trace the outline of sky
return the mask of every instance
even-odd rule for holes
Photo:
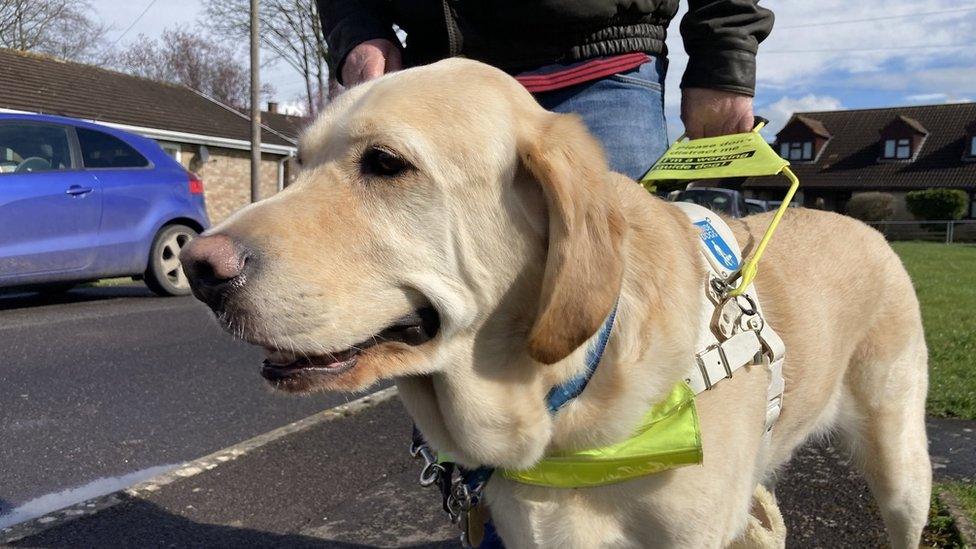
[[[976,99],[976,5],[976,0],[767,0],[760,3],[777,14],[772,34],[759,48],[755,112],[771,120],[768,138],[781,128],[792,112],[972,101]],[[165,28],[187,28],[197,24],[202,12],[199,2],[183,0],[94,0],[95,16],[112,27],[107,39],[122,48],[140,36],[157,37]],[[666,112],[672,139],[681,134],[679,83],[686,61],[677,26],[686,4],[682,2],[682,11],[669,28],[670,67],[666,84]],[[285,105],[300,105],[302,78],[280,62],[268,68],[262,78],[275,88],[278,100]],[[142,18],[136,18],[149,6]]]
[[[141,35],[153,39],[159,37],[165,29],[197,30],[203,33],[207,32],[200,23],[203,13],[201,2],[193,0],[92,0],[91,4],[94,9],[93,18],[111,27],[106,36],[107,43],[119,49],[123,49],[139,40]],[[283,62],[276,62],[262,70],[262,81],[272,85],[275,91],[275,97],[285,109],[297,112],[303,102],[301,98],[304,90],[304,79]],[[246,42],[240,46],[240,59],[246,66],[248,62]],[[269,52],[262,52],[262,60],[271,59]]]

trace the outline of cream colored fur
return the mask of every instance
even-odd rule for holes
[[[772,549],[782,549],[785,545],[787,532],[783,518],[773,495],[762,485],[758,485],[753,495],[752,506],[745,532],[730,545],[729,549],[753,549],[757,548]]]
[[[526,467],[551,450],[601,446],[626,438],[650,405],[662,398],[693,361],[703,277],[693,228],[683,214],[607,168],[600,148],[575,117],[545,112],[515,81],[499,71],[473,61],[449,60],[383,77],[350,90],[334,101],[301,138],[302,170],[292,187],[243,211],[211,231],[234,236],[256,252],[257,270],[241,291],[235,327],[251,342],[307,354],[341,350],[367,338],[404,314],[429,302],[443,322],[437,338],[416,348],[393,342],[366,350],[353,370],[339,375],[311,375],[279,388],[296,392],[326,389],[362,390],[380,379],[395,379],[405,406],[433,444],[470,466]],[[882,237],[867,226],[838,214],[790,209],[764,257],[755,284],[768,320],[787,344],[785,406],[768,447],[762,442],[767,374],[761,366],[747,369],[698,397],[705,463],[606,487],[577,490],[545,489],[493,478],[487,493],[499,532],[508,547],[723,547],[749,539],[750,510],[757,483],[774,484],[776,473],[798,446],[819,433],[835,432],[850,446],[877,499],[895,547],[916,547],[929,508],[930,470],[925,438],[926,352],[918,306],[909,276]],[[545,409],[545,392],[582,368],[583,349],[619,294],[618,319],[602,364],[584,393],[553,418]],[[362,173],[362,153],[376,145],[403,157],[414,167],[391,179]],[[768,214],[730,222],[745,251],[767,226]]]

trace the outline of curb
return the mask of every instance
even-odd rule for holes
[[[976,528],[963,508],[956,497],[946,490],[940,490],[937,495],[952,520],[964,546],[976,548]]]
[[[171,483],[214,469],[224,463],[232,461],[256,449],[289,435],[303,431],[321,423],[344,418],[394,398],[398,392],[394,386],[375,392],[348,403],[317,413],[194,460],[186,462],[170,471],[120,490],[65,507],[30,520],[0,529],[0,544],[7,544],[84,517],[93,515],[127,501],[150,494]]]

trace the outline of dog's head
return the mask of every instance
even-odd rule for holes
[[[269,351],[262,373],[276,388],[291,392],[364,389],[378,380],[396,378],[409,408],[431,439],[474,461],[486,461],[500,450],[490,442],[463,444],[455,431],[487,426],[512,439],[506,444],[528,464],[542,453],[550,426],[543,399],[546,391],[574,368],[566,359],[595,334],[613,306],[621,284],[624,222],[601,148],[576,117],[545,112],[515,80],[497,70],[473,61],[449,60],[381,77],[339,96],[304,134],[300,146],[301,172],[285,191],[242,210],[195,241],[182,254],[183,263],[196,296],[210,305],[225,328]]]

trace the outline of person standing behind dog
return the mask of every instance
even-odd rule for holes
[[[666,28],[677,11],[679,0],[468,0],[316,0],[330,52],[331,69],[341,84],[351,86],[402,68],[430,63],[447,57],[463,56],[496,66],[515,76],[535,97],[543,107],[555,112],[577,113],[606,149],[611,168],[638,180],[668,147],[664,109],[664,80],[667,67]],[[682,81],[681,118],[689,137],[698,138],[750,131],[753,125],[752,99],[755,83],[755,58],[759,43],[771,32],[773,12],[758,6],[758,0],[689,0],[689,10],[679,25],[689,60]],[[407,33],[405,48],[394,34],[393,24]]]

